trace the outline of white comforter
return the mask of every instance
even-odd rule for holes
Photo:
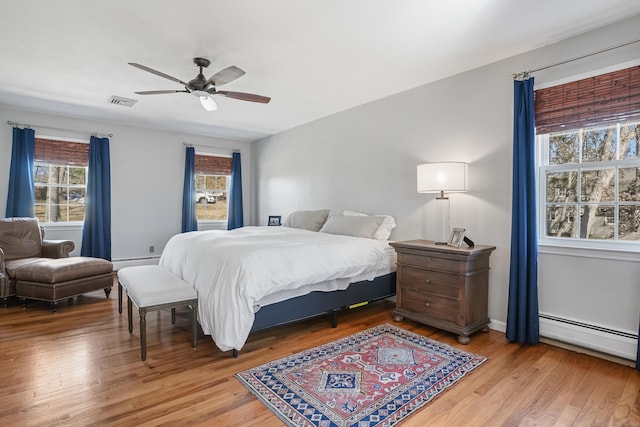
[[[250,332],[254,318],[254,310],[264,298],[284,290],[302,288],[311,284],[339,279],[347,286],[351,277],[360,280],[373,280],[375,272],[390,261],[385,249],[387,242],[369,239],[335,235],[283,227],[244,227],[230,231],[208,231],[185,233],[172,237],[165,247],[160,260],[160,265],[194,286],[198,293],[198,318],[205,334],[211,335],[217,346],[223,351],[242,348]]]

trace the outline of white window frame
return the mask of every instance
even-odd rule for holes
[[[616,169],[615,188],[616,197],[614,201],[605,203],[618,207],[620,203],[617,196],[618,192],[617,168],[636,167],[640,165],[640,158],[598,162],[581,162],[582,154],[582,141],[580,141],[578,149],[578,163],[573,163],[553,165],[548,165],[549,153],[549,134],[542,135],[536,135],[536,178],[538,190],[537,204],[538,226],[538,241],[540,253],[546,253],[615,259],[621,259],[637,261],[637,255],[640,251],[640,241],[604,240],[558,237],[550,237],[546,235],[546,210],[547,206],[546,181],[546,172],[551,171],[576,171],[593,170],[613,167]],[[581,201],[581,182],[578,178],[576,193],[577,200],[575,204],[579,212]],[[620,133],[618,128],[617,134],[619,138]],[[619,143],[615,149],[619,150]],[[617,210],[615,219],[617,222]],[[617,234],[617,226],[614,234]]]
[[[197,178],[199,176],[211,177],[209,176],[218,177],[226,177],[226,189],[224,190],[226,194],[227,208],[227,216],[226,214],[227,219],[222,220],[206,219],[197,219],[198,224],[227,224],[228,220],[229,212],[229,205],[228,205],[231,175],[209,174],[199,174],[195,173],[194,176],[194,182]],[[201,190],[196,189],[196,192]],[[205,191],[211,191],[209,190],[205,189]],[[221,155],[217,157],[222,157]],[[206,177],[205,180],[206,183]],[[212,190],[213,191],[217,190]]]

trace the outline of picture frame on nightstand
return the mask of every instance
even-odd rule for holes
[[[449,240],[447,243],[447,245],[455,247],[461,247],[461,246],[464,241],[465,233],[465,229],[461,228],[453,228],[451,231],[450,235]]]
[[[280,226],[281,224],[281,216],[269,216],[268,219],[268,226]]]

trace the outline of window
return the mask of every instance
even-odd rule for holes
[[[572,246],[593,246],[596,241],[608,246],[640,242],[640,159],[638,155],[640,136],[640,65],[629,68],[535,91],[535,114],[538,150],[540,240],[542,244],[552,242]]]
[[[628,123],[546,134],[537,138],[541,144],[540,195],[544,220],[544,229],[540,234],[545,237],[613,241],[640,241],[640,163],[638,157],[638,142],[640,138],[640,122]]]
[[[75,223],[84,221],[87,169],[89,144],[40,138],[35,138],[35,145],[34,184],[36,216],[41,223]]]
[[[196,154],[195,159],[195,173],[196,187],[195,202],[197,203],[196,210],[196,217],[198,221],[227,221],[227,205],[231,171],[231,158],[207,155]]]

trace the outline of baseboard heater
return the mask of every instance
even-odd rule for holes
[[[556,316],[544,313],[539,313],[540,325],[540,335],[544,337],[553,339],[596,351],[630,360],[635,360],[638,341],[638,335],[633,333],[613,329]]]

